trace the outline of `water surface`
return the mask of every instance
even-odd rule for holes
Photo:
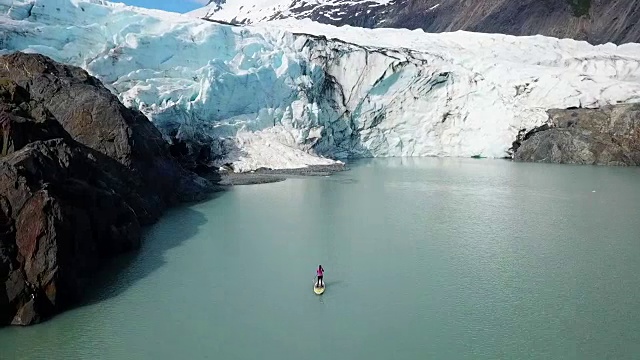
[[[142,251],[122,258],[113,267],[125,269],[101,277],[106,285],[89,304],[34,327],[0,329],[0,359],[498,359],[635,359],[640,353],[640,169],[510,163],[498,160],[446,159],[383,159],[359,161],[349,171],[330,177],[291,179],[281,183],[236,187],[205,203],[172,211],[148,231]],[[326,293],[319,297],[312,292],[315,268],[320,263],[325,269]]]

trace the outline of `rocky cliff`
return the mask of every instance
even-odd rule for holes
[[[520,161],[545,162],[577,164],[608,165],[628,165],[635,166],[640,165],[640,104],[627,104],[606,106],[596,109],[583,109],[549,110],[549,123],[521,134],[514,144],[514,159]]]
[[[0,127],[1,131],[0,184],[0,325],[26,325],[38,322],[71,306],[82,298],[90,277],[106,259],[140,246],[140,226],[155,221],[165,208],[180,201],[202,199],[210,189],[210,183],[184,169],[170,156],[168,145],[154,126],[141,113],[126,108],[97,80],[79,68],[62,65],[44,56],[16,53],[0,57]]]
[[[422,29],[427,32],[443,32],[460,30],[517,35],[543,35],[589,41],[595,44],[610,42],[619,43],[640,42],[640,1],[636,0],[450,0],[354,0],[350,1],[336,0],[322,0],[311,2],[299,0],[275,0],[269,3],[243,0],[215,0],[202,10],[196,10],[192,14],[203,18],[239,24],[249,24],[264,21],[291,18],[301,19],[307,18],[318,22],[340,26],[345,25],[372,28],[397,28]]]

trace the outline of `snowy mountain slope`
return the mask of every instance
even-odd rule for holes
[[[570,38],[589,41],[594,44],[640,42],[640,0],[544,0],[392,0],[388,1],[374,0],[216,0],[207,6],[192,12],[193,16],[240,24],[252,24],[263,21],[282,19],[309,19],[317,22],[339,26],[346,25],[369,28],[395,28],[422,29],[427,32],[444,32],[460,30],[489,33],[499,33],[515,35],[534,35],[539,34],[561,38]]]
[[[640,101],[640,48],[638,44],[595,46],[582,42],[541,37],[521,37],[467,33],[428,34],[418,31],[384,29],[338,28],[309,21],[281,20],[249,27],[226,26],[175,14],[133,8],[94,0],[52,0],[29,2],[0,0],[0,47],[9,51],[19,50],[43,53],[57,60],[81,66],[110,86],[127,106],[140,108],[171,141],[178,139],[210,146],[218,166],[231,161],[238,172],[263,167],[296,167],[308,164],[327,164],[332,161],[318,157],[379,156],[504,156],[520,129],[535,127],[547,120],[546,109]]]
[[[355,12],[366,14],[376,13],[394,0],[316,0],[312,1],[298,0],[212,0],[207,6],[190,12],[189,15],[200,18],[223,21],[236,24],[252,24],[265,21],[290,18],[303,19],[312,19],[319,18],[329,21],[343,21],[347,13],[353,14]]]

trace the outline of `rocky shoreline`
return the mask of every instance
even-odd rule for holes
[[[167,208],[178,203],[205,199],[214,188],[213,184],[182,167],[170,154],[168,144],[152,123],[141,113],[127,108],[95,78],[80,68],[60,64],[42,55],[16,53],[0,57],[0,125],[1,129],[0,184],[0,325],[28,325],[40,322],[77,304],[89,289],[92,276],[112,257],[139,248],[141,240],[141,227],[155,222]]]

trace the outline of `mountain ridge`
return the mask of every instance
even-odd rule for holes
[[[369,28],[396,28],[419,29],[434,33],[462,30],[486,33],[499,33],[511,35],[540,35],[588,41],[593,44],[640,42],[640,0],[625,1],[621,0],[606,1],[602,0],[526,0],[522,1],[508,0],[451,0],[445,3],[440,0],[318,0],[314,1],[292,0],[267,1],[255,0],[249,3],[239,0],[211,0],[207,6],[190,13],[193,16],[243,25],[266,21],[290,18],[311,20],[322,23],[339,26],[346,25]]]

